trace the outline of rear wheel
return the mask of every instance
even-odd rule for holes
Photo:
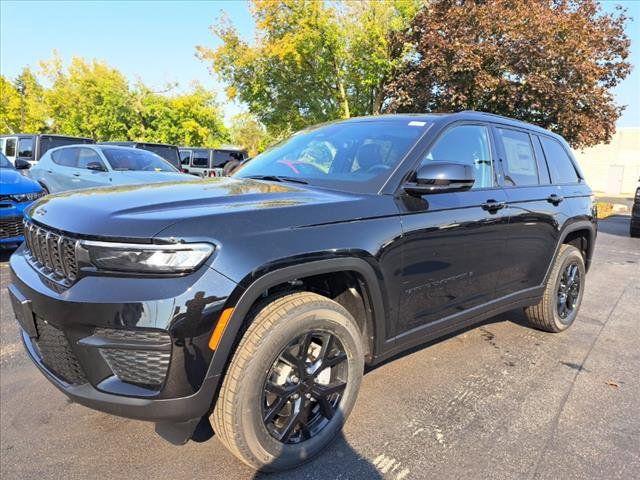
[[[362,342],[359,330],[350,314],[339,304],[317,294],[303,292],[283,296],[258,309],[250,326],[241,341],[225,376],[220,395],[212,416],[214,429],[221,442],[235,455],[253,468],[265,471],[276,471],[294,467],[308,460],[320,452],[341,429],[355,402],[364,367]]]
[[[564,244],[561,248],[548,279],[542,299],[535,305],[526,308],[525,313],[530,323],[535,327],[548,332],[559,332],[568,328],[575,320],[583,297],[585,276],[586,271],[582,255],[578,249],[570,245]]]

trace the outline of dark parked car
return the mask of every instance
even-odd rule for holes
[[[630,225],[630,237],[640,237],[640,186],[636,190],[632,209],[632,213]]]
[[[238,148],[228,148],[214,149],[191,147],[182,147],[179,149],[181,161],[183,171],[190,174],[203,177],[215,177],[224,175],[224,167],[230,162],[241,162],[247,159],[248,155],[246,149]]]
[[[155,143],[145,142],[123,141],[115,141],[111,142],[100,142],[100,145],[115,145],[141,149],[149,151],[163,158],[180,171],[182,171],[178,147],[174,145]]]
[[[11,162],[15,164],[16,159],[27,161],[31,164],[35,163],[50,149],[62,146],[77,144],[92,144],[96,142],[92,139],[88,138],[49,134],[7,134],[5,135],[0,135],[0,149]]]
[[[156,432],[177,445],[210,432],[209,417],[219,440],[248,465],[265,471],[291,468],[319,453],[341,429],[355,402],[365,365],[373,365],[410,348],[508,310],[523,307],[532,326],[550,332],[564,331],[576,320],[595,243],[597,226],[591,192],[565,140],[547,130],[499,116],[465,112],[445,115],[400,115],[351,119],[308,129],[253,159],[231,177],[182,183],[124,187],[44,197],[28,210],[27,241],[10,259],[12,282],[9,288],[27,352],[46,377],[75,402],[109,413],[156,422]]]

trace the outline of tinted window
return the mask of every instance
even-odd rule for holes
[[[213,154],[214,162],[214,167],[221,167],[225,165],[228,161],[235,160],[242,161],[246,156],[246,152],[242,151],[215,150]]]
[[[112,169],[118,171],[153,171],[174,172],[178,171],[173,166],[159,156],[145,150],[129,148],[102,148],[102,152],[107,159]]]
[[[192,160],[191,165],[195,167],[201,167],[208,168],[209,162],[209,151],[205,150],[194,150],[192,156]]]
[[[563,146],[557,140],[542,136],[540,138],[547,162],[551,177],[553,183],[577,183],[579,178],[571,160]]]
[[[190,161],[191,155],[191,150],[180,150],[179,152],[181,165],[188,165]]]
[[[142,144],[138,144],[137,147],[154,153],[159,156],[168,161],[172,165],[178,169],[180,168],[180,160],[177,147],[175,147],[160,145]]]
[[[33,138],[23,138],[19,139],[18,148],[18,157],[25,158],[32,158],[33,154]]]
[[[102,160],[99,156],[94,150],[87,148],[80,148],[78,156],[78,168],[82,168],[87,169],[90,163],[98,163],[104,167]]]
[[[6,140],[5,149],[5,154],[9,157],[15,157],[16,151],[16,139],[12,138]]]
[[[94,143],[94,141],[90,139],[86,139],[69,137],[65,137],[49,136],[44,135],[40,137],[40,143],[39,156],[42,157],[47,150],[54,148],[68,145],[87,144]]]
[[[14,169],[14,168],[13,164],[9,161],[5,155],[0,152],[0,168],[7,168]]]
[[[78,151],[80,149],[74,148],[65,148],[52,152],[51,156],[53,161],[57,164],[62,166],[69,167],[77,167],[77,163]]]
[[[488,127],[479,125],[460,125],[447,130],[430,149],[423,160],[423,164],[432,161],[441,161],[467,164],[473,167],[475,179],[472,189],[493,187],[493,168]]]
[[[524,132],[514,130],[498,128],[498,140],[502,145],[505,157],[503,163],[506,184],[509,186],[518,185],[516,186],[534,185],[538,185],[538,174],[536,162],[529,134]]]
[[[371,121],[336,123],[306,130],[295,134],[287,140],[257,156],[237,170],[234,176],[241,177],[276,176],[293,177],[313,184],[352,191],[373,191],[380,187],[407,152],[429,125],[425,122],[407,122],[376,120]],[[386,142],[390,146],[385,150],[371,145]]]

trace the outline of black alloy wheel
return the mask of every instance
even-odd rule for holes
[[[296,444],[312,438],[325,428],[334,416],[338,408],[348,381],[347,356],[340,340],[333,333],[315,330],[300,335],[280,352],[267,374],[264,385],[262,399],[262,416],[266,429],[272,437],[285,444]]]
[[[559,317],[563,320],[567,319],[573,312],[575,310],[580,293],[581,283],[581,277],[579,268],[577,263],[569,263],[564,270],[559,283],[557,295],[557,310]]]

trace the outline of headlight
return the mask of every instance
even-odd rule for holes
[[[156,274],[186,273],[194,270],[201,266],[214,250],[214,246],[206,243],[195,243],[164,245],[129,244],[106,242],[81,241],[77,247],[78,259],[80,263],[88,264],[100,270]]]

